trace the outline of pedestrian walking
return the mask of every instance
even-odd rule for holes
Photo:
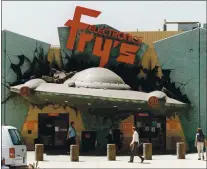
[[[113,140],[114,142],[113,137],[113,132],[111,127],[110,129],[107,137],[108,140],[108,144],[113,144],[114,143]]]
[[[201,152],[202,154],[202,158],[204,161],[204,151],[205,137],[201,128],[198,128],[197,131],[195,141],[195,147],[197,147],[198,156],[198,160],[201,160]]]
[[[65,138],[69,141],[68,146],[69,144],[69,148],[70,150],[70,145],[75,145],[76,143],[76,134],[75,125],[74,121],[72,121],[68,130],[67,134],[67,138]]]
[[[138,132],[137,132],[135,127],[132,128],[133,133],[132,142],[130,143],[131,151],[130,161],[128,161],[132,163],[134,159],[134,156],[137,155],[139,155],[137,156],[141,159],[141,163],[143,163],[144,159],[140,154],[139,149],[138,151],[139,141],[139,136]]]

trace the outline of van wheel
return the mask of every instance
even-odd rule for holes
[[[21,166],[13,168],[11,169],[29,169],[29,166],[25,165],[27,166]]]
[[[11,166],[10,165],[6,165],[6,167],[10,167],[8,168],[11,169]]]
[[[9,166],[8,165],[9,169],[18,169],[14,166]]]

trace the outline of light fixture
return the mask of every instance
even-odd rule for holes
[[[65,101],[65,103],[68,103],[68,101]]]
[[[88,103],[89,107],[91,104],[92,103]]]
[[[141,110],[141,108],[138,108],[138,110]]]
[[[116,107],[118,106],[113,106]]]

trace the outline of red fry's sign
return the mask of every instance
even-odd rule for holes
[[[48,116],[59,116],[59,113],[48,113]]]
[[[120,41],[126,41],[130,43],[134,42],[133,43],[138,45],[142,43],[141,39],[140,38],[135,36],[133,38],[130,34],[116,31],[112,29],[106,28],[98,28],[94,25],[88,25],[90,24],[80,22],[82,14],[83,15],[84,15],[96,18],[101,14],[101,12],[95,10],[77,6],[74,15],[73,20],[68,20],[64,25],[70,27],[70,33],[68,37],[67,46],[68,49],[73,50],[76,38],[77,32],[79,30],[87,30],[93,34],[86,33],[82,32],[81,31],[78,44],[76,50],[80,52],[84,52],[86,44],[86,43],[91,41],[95,38],[95,43],[93,49],[93,55],[99,56],[100,58],[100,66],[103,67],[108,62],[110,54],[112,47],[116,47],[120,44],[121,45],[120,47],[119,56],[117,57],[117,61],[129,64],[133,64],[135,59],[136,52],[138,51],[140,47],[138,46],[126,43],[120,43]],[[97,36],[92,35],[95,33]],[[99,36],[104,36],[105,38],[101,37]],[[117,40],[112,40],[111,38],[115,39]]]

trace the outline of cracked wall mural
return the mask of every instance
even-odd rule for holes
[[[170,79],[173,83],[174,89],[179,87],[179,91],[174,91],[175,94],[177,92],[185,94],[182,97],[183,101],[191,103],[192,108],[189,110],[187,119],[182,117],[181,120],[185,135],[192,150],[194,146],[194,137],[196,128],[201,127],[206,135],[207,133],[207,128],[206,124],[207,120],[206,109],[206,71],[207,73],[206,66],[207,61],[206,58],[206,29],[201,28],[190,31],[156,42],[155,43],[155,48],[157,52],[158,58],[163,70],[166,71],[171,72],[168,76],[168,82]],[[200,70],[200,77],[199,74],[199,68]]]
[[[22,84],[30,79],[37,78],[41,78],[52,83],[62,83],[77,72],[87,68],[99,66],[100,59],[97,57],[92,55],[91,53],[93,45],[93,41],[87,45],[87,49],[85,53],[80,53],[74,50],[72,52],[65,47],[68,35],[68,28],[62,27],[58,29],[60,44],[60,48],[50,48],[49,50],[50,45],[45,43],[21,36],[7,31],[3,35],[5,39],[4,48],[6,49],[3,54],[4,58],[2,63],[3,71],[2,82],[2,87],[4,94],[2,97],[2,111],[2,115],[4,122],[15,126],[22,130],[23,136],[27,138],[27,144],[32,148],[34,143],[34,139],[38,137],[38,126],[37,122],[39,113],[59,113],[70,112],[70,122],[72,118],[77,123],[79,136],[77,140],[80,140],[80,131],[84,129],[91,130],[96,126],[97,128],[96,122],[88,121],[89,118],[101,120],[100,125],[98,128],[101,131],[106,131],[105,134],[106,135],[113,122],[116,127],[120,127],[120,124],[128,122],[131,123],[133,119],[129,115],[117,117],[113,120],[107,117],[93,117],[89,110],[77,110],[76,107],[66,107],[63,105],[47,105],[43,106],[35,105],[31,105],[21,97],[11,94],[8,89],[12,85]],[[111,51],[111,56],[108,63],[105,67],[113,71],[123,78],[126,83],[131,86],[133,90],[146,92],[150,92],[156,90],[162,90],[170,97],[189,104],[192,103],[184,89],[186,85],[190,84],[195,79],[191,78],[186,81],[178,81],[172,80],[172,76],[177,69],[177,67],[163,67],[163,61],[155,61],[151,59],[146,60],[143,62],[146,53],[150,50],[147,44],[143,43],[140,51],[136,55],[135,64],[130,65],[121,63],[115,61],[119,46]],[[28,126],[32,126],[33,134],[27,134]],[[17,123],[14,118],[10,118],[14,115],[20,119]],[[102,145],[106,142],[105,137],[99,139],[103,140]],[[183,137],[182,131],[182,127],[180,127],[181,137]],[[179,122],[178,116],[174,120]],[[109,27],[108,25],[98,25],[100,26]],[[10,105],[15,105],[11,110]],[[16,99],[16,103],[12,102]]]
[[[146,92],[150,92],[156,90],[161,90],[165,92],[169,97],[179,100],[186,103],[190,104],[190,101],[185,94],[181,92],[181,89],[184,84],[181,84],[179,87],[174,85],[176,84],[170,79],[170,75],[173,70],[167,69],[162,71],[158,61],[153,68],[152,66],[152,60],[149,60],[148,66],[146,67],[143,66],[142,58],[148,49],[148,45],[144,43],[141,44],[141,49],[136,55],[134,64],[129,64],[121,63],[116,61],[116,57],[118,56],[119,48],[120,46],[111,50],[109,61],[104,67],[108,68],[118,74],[127,84],[131,86],[133,90],[141,91]],[[95,66],[98,66],[100,62],[100,58],[96,56],[92,55],[93,48],[94,44],[94,40],[87,44],[85,53],[80,53],[76,50],[68,50],[66,47],[67,42],[67,38],[69,34],[69,28],[63,27],[58,28],[60,42],[62,53],[63,58],[71,58],[69,60],[74,60],[74,64],[78,62],[83,64],[77,64],[80,65],[85,65],[82,69]],[[115,30],[115,29],[107,25],[97,25],[97,27],[105,28],[109,28]],[[75,49],[77,48],[77,42],[79,39],[77,38],[75,42]],[[66,63],[70,61],[67,59]],[[87,114],[83,114],[84,117]],[[84,122],[87,123],[87,120]],[[87,119],[89,118],[84,118]]]
[[[5,30],[6,31],[2,31],[2,77],[1,75],[2,81],[1,85],[2,89],[2,94],[1,98],[2,102],[2,123],[11,124],[15,126],[19,129],[21,129],[28,111],[29,104],[26,100],[21,98],[22,97],[17,96],[9,91],[10,86],[25,83],[23,82],[27,81],[32,78],[44,75],[44,74],[48,74],[50,70],[48,66],[49,66],[47,58],[46,58],[50,45],[46,43],[39,41]]]

